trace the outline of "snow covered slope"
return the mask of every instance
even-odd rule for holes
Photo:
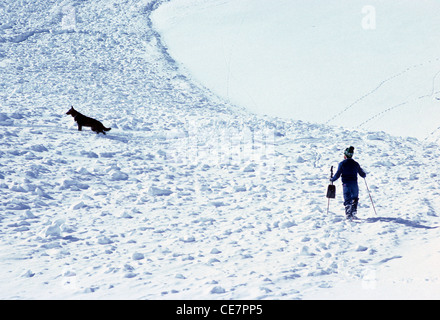
[[[305,121],[341,126],[346,128],[384,131],[395,135],[432,139],[435,130],[435,139],[439,139],[440,97],[440,60],[438,38],[440,32],[439,1],[431,0],[422,2],[410,1],[316,0],[312,1],[302,0],[183,0],[167,2],[153,16],[154,25],[160,32],[172,55],[186,67],[196,79],[218,94],[257,113]]]
[[[284,299],[381,297],[439,298],[439,184],[438,145],[425,143],[412,138],[397,138],[381,132],[362,132],[297,121],[258,116],[225,102],[205,88],[194,84],[168,53],[150,20],[151,14],[162,1],[29,1],[25,3],[10,0],[0,4],[0,269],[0,299]],[[362,180],[359,215],[363,223],[348,224],[344,222],[340,186],[327,214],[326,190],[330,166],[338,164],[343,148],[351,144],[355,146],[356,157],[368,173],[368,183],[379,215],[374,214]],[[107,135],[97,135],[86,128],[79,132],[71,117],[65,113],[71,106],[113,128]]]

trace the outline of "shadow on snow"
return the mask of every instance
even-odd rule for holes
[[[364,220],[368,223],[381,222],[391,222],[404,225],[410,227],[414,228],[427,229],[434,229],[438,227],[433,227],[420,224],[420,223],[400,218],[384,217],[374,217],[372,218],[368,218]]]

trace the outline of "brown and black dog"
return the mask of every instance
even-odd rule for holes
[[[107,131],[111,130],[111,128],[107,128],[99,121],[84,115],[75,110],[72,105],[71,109],[65,114],[71,114],[74,119],[77,123],[78,127],[78,130],[81,131],[83,126],[92,128],[90,129],[98,134],[101,132],[101,133],[106,134],[105,131]]]

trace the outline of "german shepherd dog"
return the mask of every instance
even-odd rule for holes
[[[111,130],[111,128],[107,128],[99,121],[84,115],[75,110],[72,105],[70,110],[65,114],[69,115],[70,113],[74,119],[77,123],[78,127],[78,131],[81,131],[83,126],[92,128],[90,129],[98,134],[101,132],[101,133],[106,134],[105,131],[107,131]]]

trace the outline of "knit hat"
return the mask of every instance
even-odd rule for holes
[[[354,148],[355,147],[351,146],[345,150],[344,155],[348,158],[352,158],[354,153]]]

